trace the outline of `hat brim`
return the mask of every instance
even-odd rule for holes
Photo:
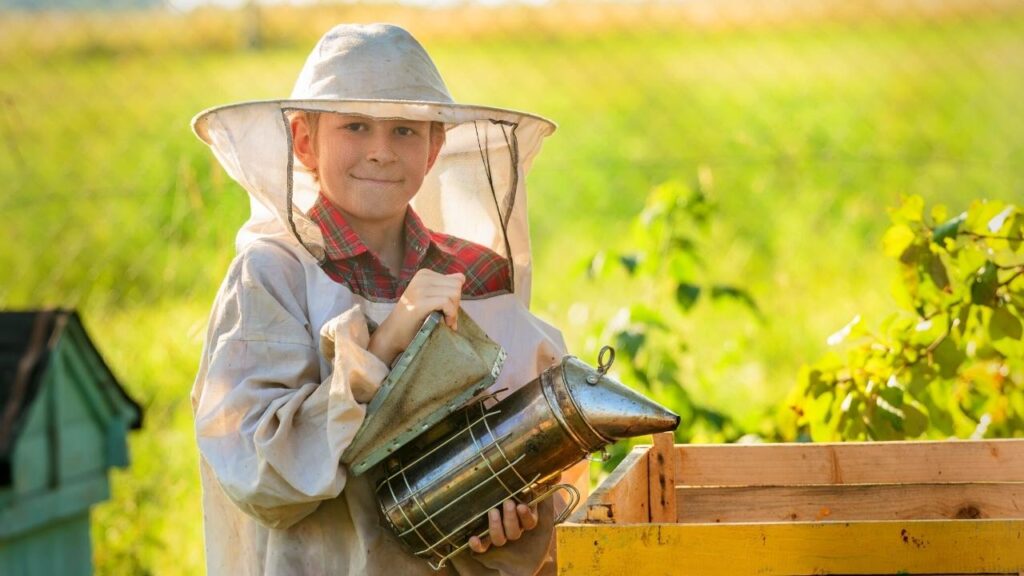
[[[219,112],[246,107],[251,112],[259,114],[263,108],[265,112],[277,115],[282,111],[293,110],[307,110],[359,115],[377,118],[400,118],[419,121],[440,121],[450,127],[459,124],[483,120],[516,124],[534,124],[546,136],[554,132],[558,127],[553,121],[538,115],[514,110],[485,106],[424,101],[364,99],[331,100],[317,99],[279,99],[248,101],[209,108],[197,114],[192,120],[191,125],[194,133],[207,144],[211,144],[207,129],[208,120]]]

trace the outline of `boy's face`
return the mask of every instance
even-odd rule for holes
[[[304,117],[297,117],[292,124],[295,153],[306,167],[316,172],[323,193],[353,224],[366,226],[394,224],[404,218],[406,207],[418,191],[427,172],[434,163],[444,138],[431,138],[431,123],[424,121],[377,119],[363,116],[321,113],[313,142]]]

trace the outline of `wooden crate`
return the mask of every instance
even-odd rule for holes
[[[696,575],[929,574],[1024,574],[1024,440],[748,445],[674,445],[670,434],[656,436],[654,446],[636,447],[568,521],[556,527],[559,575],[595,574],[630,575],[692,574]]]

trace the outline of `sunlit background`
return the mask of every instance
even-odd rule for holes
[[[786,423],[786,399],[801,367],[824,354],[827,337],[858,314],[871,319],[891,309],[895,265],[879,248],[891,208],[910,193],[958,212],[979,198],[1021,201],[1024,187],[1024,2],[992,0],[829,0],[605,2],[428,1],[267,4],[232,0],[208,4],[199,0],[0,0],[0,306],[9,309],[75,307],[116,375],[145,409],[146,427],[131,437],[132,466],[116,473],[112,499],[93,513],[94,555],[98,574],[201,574],[203,564],[197,459],[188,397],[212,299],[233,255],[233,235],[248,213],[248,199],[189,130],[190,118],[203,108],[239,100],[286,97],[307,53],[320,34],[338,22],[390,21],[406,27],[427,46],[457,101],[528,110],[560,124],[536,161],[528,185],[535,260],[534,311],[563,330],[573,353],[593,363],[602,344],[630,345],[630,325],[659,314],[670,329],[672,389],[624,374],[629,383],[665,398],[696,423],[678,436],[687,441],[794,440],[796,431]],[[706,287],[699,297],[661,291],[658,276],[629,275],[634,252],[649,242],[641,212],[655,190],[700,200],[685,227],[688,259],[671,264],[666,281]]]

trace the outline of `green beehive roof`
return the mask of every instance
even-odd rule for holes
[[[51,358],[60,347],[73,347],[76,353],[85,359],[84,365],[88,367],[86,375],[101,391],[101,397],[107,399],[127,421],[132,430],[141,428],[142,410],[127,394],[115,378],[86,333],[76,311],[60,310],[0,312],[0,488],[11,483],[11,455],[27,413],[39,391]]]

